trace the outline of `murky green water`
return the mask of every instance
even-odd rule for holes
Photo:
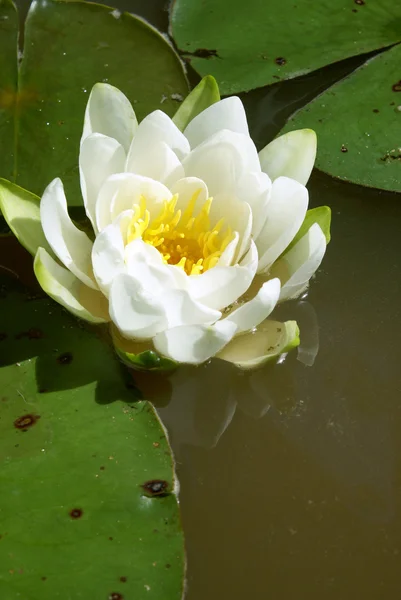
[[[310,182],[311,205],[329,204],[333,210],[332,240],[323,264],[311,286],[307,300],[283,307],[288,317],[298,319],[304,338],[310,337],[304,360],[309,362],[319,336],[319,349],[313,367],[301,363],[294,352],[283,364],[244,376],[221,364],[179,371],[168,381],[138,381],[145,393],[152,395],[168,428],[178,463],[178,473],[181,483],[181,506],[188,553],[188,600],[242,600],[246,598],[353,600],[360,598],[371,600],[397,598],[401,591],[401,367],[400,251],[401,203],[399,196],[339,183],[315,171]],[[295,108],[350,67],[349,64],[266,90],[259,90],[244,97],[252,132],[259,147],[268,142]],[[129,3],[122,0],[114,5],[143,14],[161,28],[168,23],[163,1]]]

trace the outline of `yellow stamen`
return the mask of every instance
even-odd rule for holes
[[[134,214],[127,230],[127,243],[139,238],[156,248],[162,256],[164,262],[181,268],[189,275],[198,275],[216,266],[223,252],[233,238],[233,234],[230,228],[226,227],[222,218],[212,228],[210,222],[210,211],[213,199],[209,197],[194,217],[193,213],[201,190],[200,188],[193,194],[184,211],[180,209],[176,210],[178,199],[178,194],[174,195],[169,201],[164,201],[157,216],[151,219],[146,199],[142,194],[138,204],[133,205]]]

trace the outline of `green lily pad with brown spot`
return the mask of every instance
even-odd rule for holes
[[[203,0],[199,2],[192,0],[174,0],[171,10],[171,30],[177,46],[185,58],[200,75],[212,75],[216,78],[222,95],[238,93],[299,76],[343,59],[390,46],[401,41],[401,3],[393,0],[282,0],[278,2],[258,0]]]
[[[69,204],[75,206],[82,205],[79,183],[78,162],[79,142],[82,131],[85,107],[92,86],[97,82],[107,82],[121,89],[131,101],[139,119],[158,108],[173,116],[180,104],[177,100],[188,94],[188,85],[181,61],[170,44],[154,28],[132,15],[93,3],[46,0],[37,0],[31,4],[25,25],[23,54],[18,73],[17,66],[17,49],[18,19],[15,8],[9,0],[0,0],[0,177],[15,182],[39,196],[54,177],[61,177],[66,187]]]
[[[337,178],[365,186],[401,192],[401,83],[400,79],[401,45],[399,45],[370,59],[361,67],[342,80],[331,87],[294,115],[285,127],[283,132],[308,126],[316,131],[318,139],[317,168]]]
[[[83,328],[61,308],[48,299],[37,298],[12,280],[2,278],[0,285],[0,598],[10,600],[69,598],[144,598],[148,595],[156,600],[181,600],[184,580],[184,548],[177,501],[175,476],[170,448],[163,429],[151,405],[141,399],[112,350],[93,332]]]

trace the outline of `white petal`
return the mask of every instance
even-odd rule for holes
[[[41,200],[40,209],[41,222],[45,236],[52,249],[61,262],[84,283],[90,287],[97,289],[97,285],[94,279],[92,271],[91,260],[92,243],[86,234],[78,229],[72,222],[69,216],[67,208],[67,203],[61,179],[57,178],[49,184],[45,190]]]
[[[126,155],[123,147],[113,138],[107,137],[101,134],[96,133],[88,136],[81,145],[79,161],[81,189],[86,213],[91,222],[96,234],[98,230],[96,226],[95,210],[97,198],[101,187],[106,179],[113,174],[122,172],[124,169]]]
[[[237,327],[232,323],[222,321],[218,321],[215,325],[208,326],[202,325],[197,325],[177,327],[161,332],[154,337],[153,342],[156,349],[161,354],[178,362],[193,364],[199,364],[207,360],[212,357],[224,347],[232,338]]]
[[[221,310],[236,301],[239,297],[245,293],[251,283],[256,271],[257,265],[257,251],[254,243],[252,241],[249,251],[241,265],[237,265],[228,267],[215,267],[200,275],[193,275],[188,278],[188,289],[192,297],[210,308],[217,310]]]
[[[125,253],[125,259],[127,267],[127,272],[134,278],[147,294],[154,295],[162,294],[170,289],[175,289],[177,286],[177,275],[176,271],[172,271],[169,266],[164,264],[161,256],[157,249],[138,238],[126,246]],[[186,274],[180,269],[182,276],[186,281]]]
[[[267,173],[272,180],[282,176],[286,176],[296,180],[305,186],[311,174],[315,160],[317,147],[317,140],[315,132],[309,129],[291,131],[277,138],[267,145],[259,154],[262,170]]]
[[[81,142],[82,143],[86,137],[93,133],[99,133],[115,139],[121,144],[127,153],[137,126],[137,120],[133,109],[130,102],[122,92],[109,84],[98,83],[92,88],[86,108],[84,126]]]
[[[217,321],[221,316],[221,312],[216,310],[211,309],[191,298],[187,290],[165,290],[162,295],[162,299],[168,322],[168,328],[172,328],[187,325],[200,325],[205,324],[209,325]]]
[[[249,136],[249,131],[245,111],[242,102],[239,98],[234,96],[222,100],[212,105],[195,117],[184,130],[184,134],[189,141],[193,149],[204,141],[212,136],[220,130],[225,129],[245,135]]]
[[[186,177],[177,181],[172,185],[171,190],[173,195],[178,194],[178,198],[176,207],[176,211],[180,209],[183,213],[195,194],[197,194],[197,196],[194,208],[193,214],[197,215],[209,196],[208,189],[205,183],[201,179],[194,177]]]
[[[227,316],[225,320],[228,320],[236,324],[238,333],[249,331],[256,327],[269,316],[275,307],[279,298],[280,292],[280,280],[277,277],[263,284],[257,295],[251,300],[245,303]]]
[[[280,297],[280,301],[297,297],[306,287],[310,279],[320,265],[326,250],[326,239],[324,233],[316,222],[303,237],[298,241],[290,251],[283,256],[272,269],[271,275],[277,274],[282,279],[282,287]]]
[[[216,357],[233,363],[239,368],[244,369],[250,369],[258,367],[269,361],[276,359],[282,354],[287,352],[299,345],[299,330],[295,321],[289,321],[282,323],[275,321],[267,320],[259,326],[257,332],[240,335],[232,340]]]
[[[214,196],[220,192],[235,193],[237,183],[245,172],[251,171],[260,172],[260,165],[255,145],[248,136],[226,130],[219,132],[211,138],[193,150],[183,161],[186,176],[198,177],[207,184],[210,196]]]
[[[235,256],[238,254],[237,249],[239,240],[239,236],[238,232],[234,232],[233,238],[226,247],[220,257],[216,266],[222,267],[223,266],[229,266],[233,265]]]
[[[250,207],[247,203],[240,200],[233,194],[221,193],[214,197],[210,211],[210,220],[213,225],[224,218],[224,224],[230,227],[233,232],[238,232],[239,236],[239,241],[234,258],[234,262],[238,262],[248,250],[250,244],[252,225],[252,212]]]
[[[259,259],[258,272],[266,271],[287,247],[294,237],[299,229],[303,221],[307,210],[308,202],[308,193],[306,188],[294,180],[284,177],[280,177],[273,182],[268,208],[268,215],[265,223],[256,241],[259,254]]]
[[[249,204],[252,210],[252,238],[256,240],[266,221],[268,213],[268,206],[272,184],[268,175],[262,172],[245,172],[236,185],[236,193],[239,199]]]
[[[124,244],[119,223],[108,226],[98,234],[93,245],[92,254],[92,261],[95,278],[100,288],[104,294],[108,296],[111,285],[115,277],[125,269],[124,254]]]
[[[177,156],[165,142],[157,142],[148,148],[143,150],[141,154],[137,153],[129,158],[129,162],[127,161],[126,171],[130,172],[162,182],[167,186],[171,185],[176,181],[184,176],[184,170]]]
[[[145,177],[131,173],[121,173],[108,178],[103,185],[100,191],[96,205],[96,222],[99,231],[111,223],[124,211],[132,209],[133,205],[139,203],[141,195],[145,197],[148,210],[157,213],[165,200],[170,200],[172,195],[168,188],[161,183]]]
[[[183,134],[172,121],[164,112],[157,110],[145,117],[138,127],[133,138],[127,159],[127,171],[137,172],[133,165],[137,164],[137,159],[144,154],[151,155],[153,147],[160,142],[164,142],[181,159],[189,153],[190,149],[189,142]]]
[[[136,279],[126,273],[121,273],[114,278],[110,291],[109,303],[110,315],[112,320],[125,338],[147,339],[152,337],[157,333],[164,330],[167,325],[167,321],[162,301],[145,292]]]
[[[74,315],[87,321],[95,323],[102,323],[110,320],[108,313],[108,305],[107,300],[102,293],[86,286],[68,270],[58,264],[48,253],[44,248],[39,248],[35,257],[34,266],[34,270],[38,281],[42,288],[48,295]]]

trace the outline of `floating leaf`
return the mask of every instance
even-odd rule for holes
[[[330,88],[294,115],[289,121],[284,131],[306,126],[311,127],[316,131],[318,138],[317,168],[335,177],[361,185],[401,192],[401,142],[400,138],[401,112],[401,85],[399,67],[401,59],[401,46],[397,46],[392,49],[368,60],[363,66]]]
[[[191,0],[176,0],[173,4],[171,18],[172,33],[178,47],[194,69],[202,75],[210,74],[215,77],[223,95],[245,91],[301,75],[346,58],[395,44],[401,40],[401,4],[392,0],[365,0],[320,0],[316,3],[309,0],[284,0],[268,3],[257,0],[231,0],[204,0],[198,3]]]
[[[0,175],[13,181],[39,195],[54,177],[60,176],[66,186],[70,205],[82,205],[79,187],[78,164],[79,141],[82,131],[85,106],[92,86],[99,81],[105,81],[118,87],[130,98],[139,119],[159,107],[172,116],[179,105],[178,100],[187,94],[188,86],[181,62],[171,46],[155,29],[134,16],[93,3],[37,0],[31,4],[24,31],[24,50],[17,84],[17,19],[15,10],[8,0],[0,0],[0,152],[2,163]]]
[[[49,600],[56,598],[146,598],[180,600],[182,596],[184,565],[183,542],[179,518],[171,453],[163,430],[151,405],[139,399],[130,379],[125,379],[123,369],[110,348],[95,335],[82,328],[62,309],[47,299],[36,299],[9,281],[1,286],[0,365],[0,488],[0,560],[1,566],[0,597],[9,600],[34,597]]]

